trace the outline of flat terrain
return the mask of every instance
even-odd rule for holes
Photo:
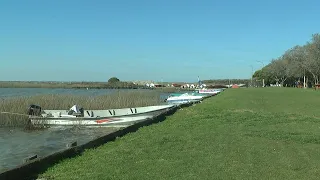
[[[215,97],[207,99],[202,103],[195,106],[182,109],[162,122],[157,124],[142,128],[137,131],[95,149],[88,150],[82,155],[75,158],[65,160],[48,169],[45,173],[39,177],[58,179],[319,179],[320,172],[320,91],[284,88],[266,88],[264,89],[230,89]]]

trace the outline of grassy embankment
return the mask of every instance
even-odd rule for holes
[[[27,124],[28,116],[26,115],[28,106],[31,104],[35,104],[40,105],[44,109],[61,109],[66,110],[72,107],[72,105],[76,104],[87,109],[104,109],[119,108],[132,107],[153,105],[157,105],[161,102],[160,97],[160,93],[155,91],[145,92],[126,92],[120,91],[115,93],[106,95],[97,96],[89,97],[91,96],[69,95],[44,95],[25,97],[9,98],[0,100],[0,126],[24,126]],[[10,114],[12,113],[18,113],[23,115]],[[5,112],[12,112],[10,113],[3,113]]]
[[[282,88],[267,88],[265,89],[230,89],[216,97],[210,98],[198,105],[181,110],[169,117],[163,122],[142,128],[135,132],[96,148],[85,151],[81,156],[65,160],[48,169],[41,177],[59,179],[317,179],[320,175],[320,91]]]

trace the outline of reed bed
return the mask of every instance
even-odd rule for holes
[[[85,85],[79,84],[70,83],[52,82],[20,82],[0,81],[0,88],[73,88],[73,86],[77,86],[85,88],[89,86],[86,83]]]
[[[44,109],[59,109],[68,110],[75,104],[86,109],[107,109],[133,107],[156,105],[161,104],[160,93],[158,92],[127,92],[119,91],[114,93],[106,95],[96,96],[65,95],[42,95],[26,97],[19,97],[4,99],[0,100],[0,126],[6,126],[13,127],[26,126],[28,122],[28,117],[27,112],[29,105],[33,104],[40,105]]]

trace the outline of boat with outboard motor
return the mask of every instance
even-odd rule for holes
[[[30,123],[35,126],[48,126],[59,125],[64,126],[73,125],[96,126],[109,126],[128,125],[148,119],[153,118],[153,117],[171,109],[175,107],[175,105],[168,105],[150,106],[131,108],[114,109],[100,110],[85,110],[82,108],[80,108],[76,105],[72,106],[69,110],[44,110],[39,106],[31,105],[28,112]]]

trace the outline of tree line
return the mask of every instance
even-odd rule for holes
[[[271,60],[269,64],[258,70],[253,74],[253,78],[260,80],[264,79],[266,85],[275,84],[280,84],[283,86],[296,86],[300,81],[300,85],[305,79],[307,86],[312,86],[319,83],[320,67],[320,34],[312,34],[312,38],[303,45],[297,45],[291,48],[284,52],[284,54],[277,58]]]

